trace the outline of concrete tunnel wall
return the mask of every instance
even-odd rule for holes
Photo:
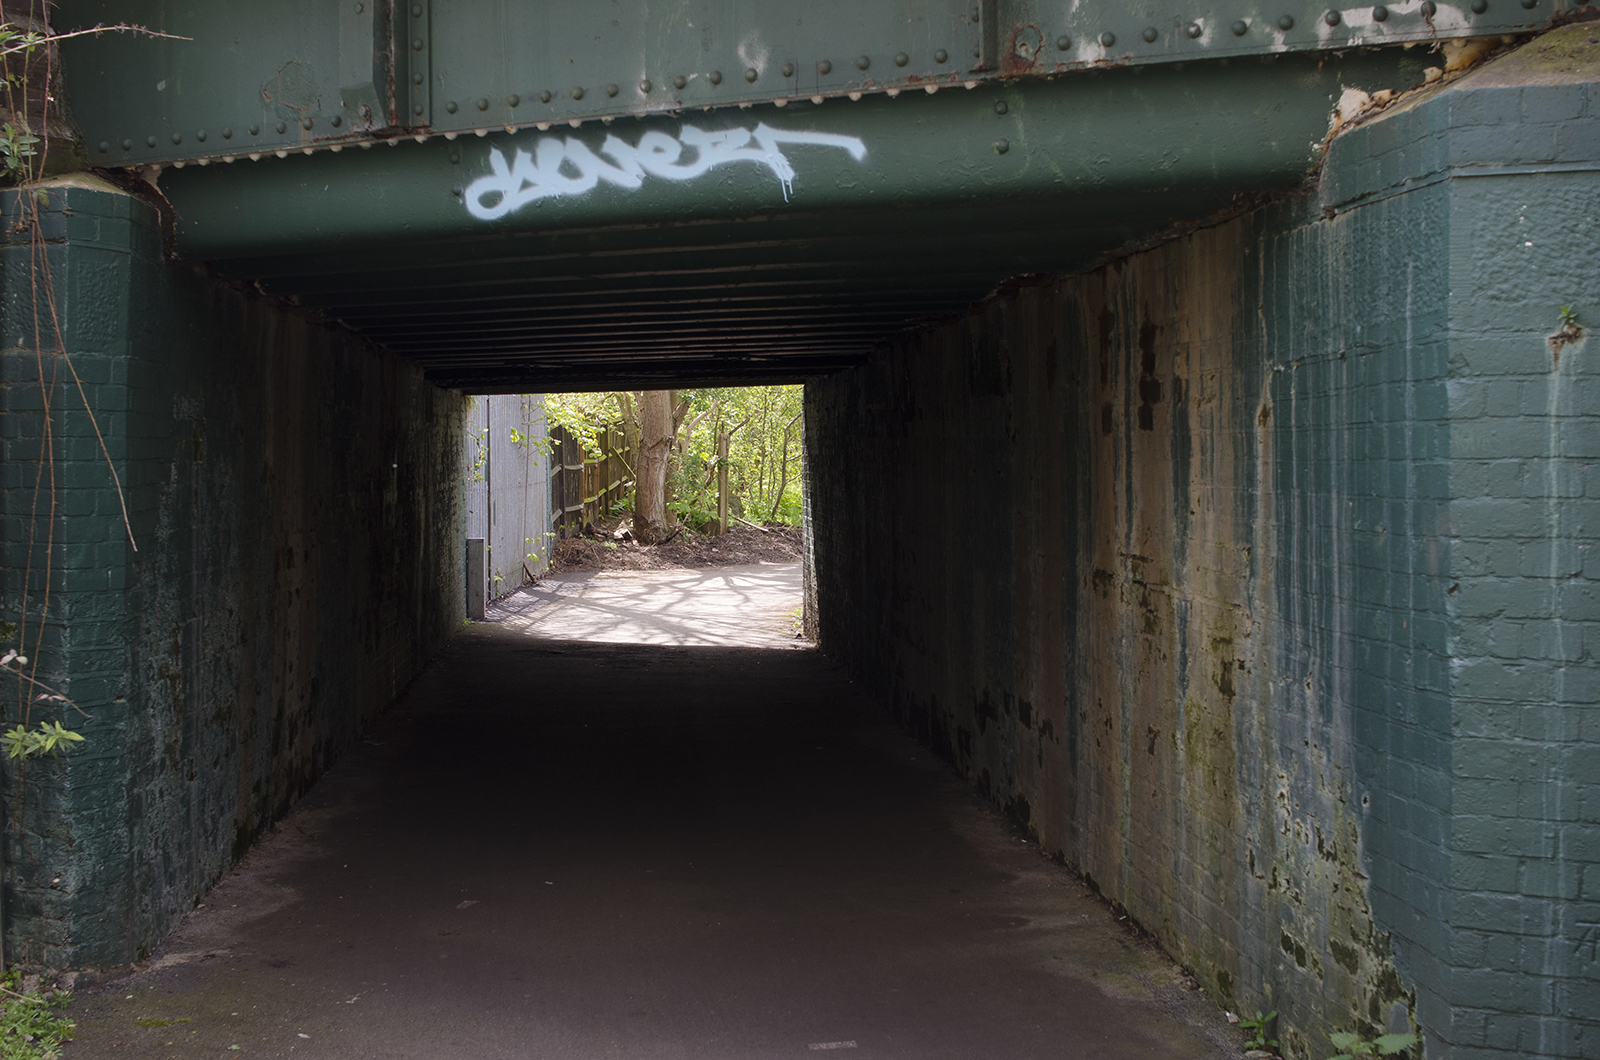
[[[1593,534],[1600,496],[1600,399],[1587,338],[1554,349],[1563,304],[1600,324],[1600,231],[1594,218],[1600,95],[1585,79],[1495,65],[1336,139],[1317,190],[1064,280],[1016,285],[957,319],[908,333],[858,368],[808,384],[806,414],[820,641],[1022,827],[1140,922],[1229,1009],[1276,1009],[1287,1056],[1326,1057],[1329,1031],[1423,1029],[1430,1057],[1596,1056],[1600,1045],[1600,710],[1592,647],[1600,612]]]
[[[128,544],[111,476],[64,362],[54,356],[48,315],[35,344],[30,248],[9,195],[4,249],[3,417],[3,617],[14,645],[32,534],[29,622],[39,621],[47,535],[54,534],[40,675],[74,698],[90,717],[36,708],[34,720],[62,718],[88,741],[66,758],[7,766],[4,903],[7,958],[27,966],[95,971],[146,954],[262,830],[280,816],[413,676],[463,615],[462,395],[427,385],[417,368],[245,290],[226,287],[165,259],[160,217],[144,202],[91,180],[51,190],[42,247],[68,353],[84,384],[124,487],[137,553]],[[40,347],[55,441],[53,508],[47,466],[39,517],[32,517],[41,423]]]

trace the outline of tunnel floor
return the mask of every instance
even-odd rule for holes
[[[527,1058],[785,1058],[829,1053],[894,1058],[1236,1058],[1239,1034],[1154,946],[1135,934],[1066,870],[1043,858],[946,767],[906,737],[816,650],[578,642],[536,636],[508,621],[463,629],[400,701],[136,972],[79,992],[71,1013],[80,1025],[66,1057]]]

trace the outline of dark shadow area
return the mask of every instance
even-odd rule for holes
[[[863,1057],[1207,1057],[1227,1055],[1220,1017],[1165,959],[1130,935],[1080,883],[1003,825],[954,775],[901,735],[816,651],[553,642],[487,623],[460,634],[364,744],[333,769],[269,839],[213,891],[141,973],[84,993],[69,1057],[471,1057],[794,1057],[841,1048]]]

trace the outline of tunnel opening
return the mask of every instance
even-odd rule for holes
[[[44,261],[64,297],[59,352],[29,337],[27,299],[6,302],[6,619],[34,629],[48,679],[92,709],[82,731],[94,751],[7,774],[6,949],[24,965],[99,974],[149,954],[274,823],[299,820],[315,863],[319,812],[354,842],[361,828],[315,781],[344,759],[436,826],[438,843],[408,852],[395,822],[361,863],[366,882],[424,879],[402,959],[450,962],[457,920],[561,886],[529,869],[490,900],[471,893],[496,836],[534,835],[607,868],[553,918],[535,1039],[593,1048],[613,1022],[582,1005],[584,946],[613,944],[601,968],[652,968],[606,996],[653,1034],[745,1052],[862,1047],[871,1002],[904,1055],[982,1054],[984,1021],[950,993],[952,954],[1027,987],[994,1008],[1017,1055],[1104,1028],[1048,985],[1068,920],[1018,913],[1001,883],[1048,884],[1002,849],[1071,865],[1231,1011],[1275,1011],[1284,1056],[1324,1056],[1335,1033],[1420,1032],[1430,1054],[1573,1055],[1592,978],[1581,906],[1594,831],[1572,807],[1589,755],[1578,629],[1591,601],[1583,486],[1593,448],[1583,341],[1593,276],[1594,41],[1581,21],[1475,68],[1487,49],[1342,45],[1356,12],[1312,12],[1274,22],[1323,36],[1255,59],[1051,71],[882,91],[834,86],[752,114],[729,106],[630,113],[302,143],[231,156],[159,150],[139,197],[90,174],[7,199],[6,290],[20,299]],[[508,639],[511,629],[467,629],[461,457],[476,394],[750,383],[804,383],[808,597],[822,654]],[[773,891],[826,915],[815,947],[783,973],[804,928],[758,898],[740,916],[771,959],[747,991],[714,915],[730,894],[679,875],[657,906],[694,925],[701,962],[676,967],[640,947],[683,937],[628,921],[628,857],[585,824],[652,818],[705,811],[696,857],[765,845]],[[975,840],[945,816],[896,815],[885,771],[932,799],[944,776],[867,716],[878,703],[1019,828]],[[328,861],[275,921],[332,962],[350,895]],[[782,1006],[831,975],[833,1020],[810,1025]],[[489,919],[473,949],[510,984],[518,961]],[[782,694],[755,711],[721,711],[758,672]],[[1147,978],[1113,999],[1116,1026],[1148,1030],[1127,994],[1182,986]],[[1467,19],[1432,4],[1394,7],[1395,25]],[[71,353],[93,424],[46,359]],[[652,711],[649,672],[672,675],[674,709]],[[892,975],[863,945],[903,930]],[[923,886],[965,872],[989,885],[980,911],[959,884]],[[811,802],[836,809],[829,841],[807,833]],[[471,693],[532,667],[551,680]],[[832,843],[848,855],[850,885],[826,874]],[[893,992],[963,1015],[946,1027]],[[695,173],[646,169],[675,149]],[[924,952],[928,923],[961,945]],[[565,709],[601,685],[598,713]],[[1211,47],[1209,22],[1177,46]],[[898,859],[878,877],[872,841]]]

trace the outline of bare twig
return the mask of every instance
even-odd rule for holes
[[[52,44],[59,41],[83,36],[114,32],[126,32],[157,38],[190,41],[194,38],[150,30],[145,27],[123,23],[108,26],[100,25],[86,29],[57,34],[53,33],[42,36],[27,34],[22,42],[5,48],[0,48],[0,58],[16,53],[30,50],[41,44]]]

